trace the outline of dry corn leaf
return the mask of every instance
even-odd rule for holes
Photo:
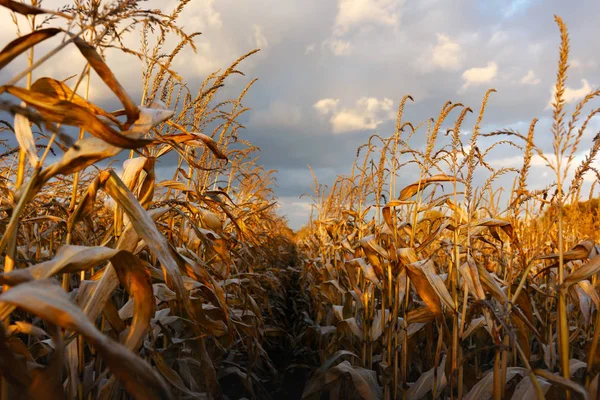
[[[597,309],[600,309],[600,298],[597,292],[589,280],[583,280],[579,281],[578,284],[594,303]]]
[[[420,323],[426,323],[432,321],[442,313],[435,313],[428,307],[421,307],[409,311],[406,317],[406,322],[409,326],[414,325]]]
[[[358,324],[356,318],[352,317],[339,322],[336,325],[338,332],[347,332],[349,331],[360,340],[362,341],[364,337],[363,336],[363,332],[362,328]]]
[[[154,298],[150,278],[143,264],[140,259],[129,252],[125,251],[119,251],[111,260],[112,264],[121,283],[132,298],[134,303],[133,318],[128,333],[124,340],[124,345],[131,350],[135,350],[140,346],[143,339],[150,327],[150,322],[155,313],[155,309]]]
[[[10,285],[14,285],[31,280],[38,279],[45,279],[60,273],[68,273],[84,271],[97,266],[107,261],[116,256],[119,250],[109,248],[100,246],[96,247],[92,247],[69,245],[65,245],[59,248],[54,258],[50,260],[27,268],[15,270],[1,275],[2,282]]]
[[[170,383],[180,391],[190,397],[196,399],[205,398],[198,393],[194,393],[187,388],[184,383],[180,376],[172,368],[168,366],[164,358],[160,353],[156,351],[151,351],[150,355],[156,366],[161,373],[167,380]]]
[[[5,46],[0,53],[0,70],[21,54],[37,44],[63,31],[57,28],[47,28],[45,29],[37,29],[30,33],[20,37],[12,41]],[[4,0],[0,5],[11,8],[14,11],[20,12],[10,7],[12,5],[16,5],[20,7],[31,7],[25,4],[15,1],[8,1]]]
[[[64,83],[48,77],[43,77],[36,80],[31,87],[31,91],[47,96],[61,100],[71,102],[89,110],[95,114],[108,118],[112,123],[118,123],[118,120],[112,114],[108,113],[101,108],[92,103],[75,93]]]
[[[0,302],[10,303],[49,322],[68,330],[76,332],[84,336],[89,343],[93,345],[102,356],[105,363],[129,393],[138,399],[161,399],[170,397],[168,388],[160,376],[144,361],[122,345],[101,334],[83,313],[68,298],[66,294],[59,285],[49,280],[37,280],[18,285],[0,295]]]
[[[384,260],[388,260],[389,256],[388,252],[380,246],[377,242],[375,235],[369,235],[361,239],[359,243],[370,263],[375,269],[377,274],[380,276],[383,274],[383,263],[380,257]]]
[[[163,269],[165,281],[169,287],[177,293],[180,302],[189,315],[194,315],[193,310],[189,301],[178,266],[171,253],[168,243],[162,234],[158,230],[152,219],[141,206],[134,196],[113,171],[103,172],[105,179],[105,191],[124,209],[130,220],[132,225],[136,231],[160,262]]]
[[[536,390],[529,376],[522,379],[516,387],[513,393],[512,400],[538,400]],[[552,385],[544,379],[539,377],[535,377],[544,395],[546,394]]]
[[[136,106],[127,93],[117,80],[113,73],[95,49],[95,48],[79,37],[73,39],[74,43],[90,65],[104,82],[119,99],[124,106],[127,117],[127,124],[131,124],[138,119],[139,113],[138,107]]]
[[[462,337],[461,335],[461,340],[465,340],[466,339],[470,336],[478,329],[485,326],[486,320],[484,316],[472,319],[467,328],[463,333]]]
[[[600,254],[591,259],[586,264],[575,270],[565,278],[563,284],[565,287],[569,287],[582,281],[586,280],[596,274],[600,272]]]
[[[464,400],[487,400],[493,398],[493,381],[494,375],[493,371],[488,371],[484,377],[479,382],[478,381],[464,398]],[[504,386],[517,375],[525,376],[527,372],[524,368],[516,367],[506,367]]]
[[[54,325],[49,323],[49,330],[52,334],[52,339],[54,343],[54,350],[46,367],[42,368],[33,368],[30,373],[34,379],[27,391],[30,398],[35,399],[41,399],[45,398],[52,399],[59,399],[65,397],[62,382],[62,369],[64,362],[64,345],[60,330]]]
[[[348,361],[344,361],[339,364],[330,368],[323,372],[315,375],[306,385],[301,398],[306,399],[323,392],[328,386],[339,383],[340,380],[346,377],[350,378],[354,388],[363,399],[368,400],[373,400],[380,399],[382,395],[382,390],[377,381],[376,372],[372,370],[368,370],[360,367],[353,367]]]
[[[448,308],[454,312],[457,312],[452,298],[441,277],[436,273],[433,261],[429,260],[423,260],[416,263],[411,264],[407,266],[409,272],[410,271],[419,270],[425,277],[433,290],[437,295],[437,296]],[[423,292],[428,291],[430,290],[423,290]]]
[[[379,339],[383,333],[384,325],[388,322],[390,315],[389,310],[385,310],[385,317],[381,310],[377,310],[376,315],[372,322],[371,329],[371,341],[375,341]]]
[[[31,166],[35,168],[39,162],[39,158],[37,154],[37,149],[31,128],[29,119],[23,114],[18,113],[15,115],[14,130],[17,141],[22,151],[26,153]]]
[[[436,387],[436,392],[438,395],[443,391],[447,384],[446,374],[444,373],[447,355],[444,354],[436,371],[435,367],[421,374],[416,382],[412,384],[406,392],[406,398],[411,399],[421,399],[424,397]],[[399,393],[401,393],[400,389]]]
[[[484,288],[495,298],[503,304],[506,304],[509,300],[505,293],[494,278],[492,274],[485,269],[485,267],[480,264],[477,265],[479,274],[480,280]]]
[[[557,374],[552,373],[548,370],[534,369],[533,371],[535,375],[545,379],[553,385],[557,387],[565,390],[569,390],[573,393],[578,394],[581,398],[585,399],[589,399],[588,394],[585,388],[579,384],[571,380],[565,378]]]
[[[435,315],[442,315],[441,301],[439,296],[424,272],[415,265],[418,261],[414,249],[410,248],[402,248],[397,251],[398,256],[407,269],[407,274],[422,300],[423,300],[431,312]]]
[[[22,333],[23,334],[31,335],[35,337],[39,340],[49,337],[48,333],[43,329],[30,323],[23,321],[15,321],[13,325],[9,326],[8,332],[9,331],[11,335]]]
[[[461,275],[465,281],[469,290],[477,300],[485,300],[485,293],[482,286],[480,279],[478,270],[474,260],[470,258],[458,268]]]
[[[399,201],[405,201],[417,194],[419,192],[425,189],[430,185],[434,183],[453,182],[461,182],[460,180],[452,176],[442,174],[438,174],[421,180],[420,181],[407,186],[401,190],[399,197]]]
[[[380,281],[376,275],[373,266],[365,261],[364,259],[360,258],[356,258],[344,262],[346,265],[357,268],[361,271],[365,279],[371,282],[378,287],[380,287]]]
[[[122,134],[103,122],[90,110],[86,107],[72,102],[37,92],[13,86],[8,87],[3,87],[5,91],[18,98],[37,110],[42,115],[46,121],[80,127],[95,136],[114,146],[122,148],[131,149],[142,147],[153,142],[152,140],[142,139]],[[136,116],[139,114],[136,107]]]
[[[167,140],[177,143],[185,143],[191,146],[197,146],[202,145],[208,148],[218,159],[222,159],[227,160],[228,158],[226,154],[220,149],[214,139],[202,133],[196,132],[189,132],[182,126],[174,122],[170,121],[168,123],[185,133],[169,136]]]
[[[40,182],[43,184],[55,176],[60,174],[67,175],[77,172],[104,159],[112,157],[118,154],[122,149],[107,143],[103,140],[95,137],[89,137],[77,141],[63,156],[61,159],[43,170],[40,174]]]
[[[450,209],[454,212],[454,217],[450,219],[452,220],[450,221],[458,221],[458,224],[464,224],[468,222],[468,217],[467,213],[461,206],[450,199],[446,199],[446,203]]]
[[[104,270],[100,278],[92,295],[88,297],[82,308],[84,312],[90,320],[94,320],[98,317],[106,302],[112,295],[118,284],[118,278],[112,265],[109,264]],[[125,250],[130,252],[134,252],[140,237],[136,230],[131,224],[127,226],[116,245],[116,249]],[[146,212],[153,222],[165,214],[171,208],[164,207]]]
[[[595,248],[593,240],[589,239],[583,241],[579,243],[570,250],[563,254],[563,260],[566,261],[579,260],[584,259],[589,257],[592,252],[595,252]],[[559,253],[553,253],[548,255],[539,256],[538,259],[559,259]]]

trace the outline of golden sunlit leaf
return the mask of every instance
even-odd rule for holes
[[[460,180],[452,176],[441,174],[428,177],[423,179],[418,182],[412,184],[407,186],[401,190],[398,200],[405,201],[409,199],[415,195],[419,192],[425,189],[430,185],[434,183],[455,182],[461,182]]]

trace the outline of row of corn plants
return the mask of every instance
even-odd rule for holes
[[[565,95],[570,37],[562,20],[556,17],[561,39],[551,131],[535,140],[537,119],[532,120],[528,132],[509,130],[483,132],[484,113],[495,90],[488,90],[476,112],[461,103],[446,102],[436,117],[416,125],[403,119],[412,99],[409,95],[400,101],[395,132],[390,136],[373,135],[359,150],[350,176],[341,176],[327,189],[316,180],[311,223],[298,234],[297,242],[305,267],[301,276],[306,298],[312,305],[311,326],[305,344],[316,349],[320,365],[304,388],[303,398],[320,398],[327,393],[331,399],[404,399],[437,398],[461,399],[598,398],[600,321],[598,283],[600,269],[598,203],[594,198],[598,173],[594,165],[600,142],[585,143],[589,124],[600,109],[583,112],[600,93],[597,89],[584,97],[567,117]],[[495,167],[489,161],[491,153],[515,147],[524,158],[521,168]],[[545,188],[528,188],[534,157],[553,171]],[[585,175],[593,180],[588,199],[582,189]],[[502,190],[498,182],[513,177],[512,190]],[[551,138],[553,152],[542,150],[545,135]],[[463,126],[471,113],[475,122],[465,135]],[[585,155],[581,164],[573,161],[580,154]],[[399,186],[398,179],[414,182]]]
[[[177,21],[189,1],[180,1],[172,13],[144,9],[136,0],[105,4],[98,1],[78,1],[57,11],[44,9],[38,0],[27,3],[1,0],[2,12],[11,13],[19,34],[0,53],[0,73],[7,78],[0,87],[1,130],[3,151],[0,158],[0,248],[1,255],[0,348],[1,399],[182,398],[269,398],[273,393],[264,385],[281,378],[270,357],[271,348],[285,341],[285,284],[295,250],[285,220],[275,214],[274,177],[257,163],[257,148],[243,139],[239,117],[248,110],[242,102],[254,79],[235,98],[223,101],[220,90],[231,75],[243,75],[238,68],[249,52],[227,68],[209,75],[199,88],[190,88],[173,69],[173,61],[185,47],[194,47],[194,36],[179,28]],[[107,51],[121,51],[123,57],[138,57],[143,67],[141,81],[122,86],[104,59]],[[64,74],[70,64],[61,56],[65,48],[75,48],[86,63],[65,82],[37,73],[49,64],[60,65]],[[108,88],[121,109],[112,112],[88,100],[96,82]],[[141,34],[139,51],[123,45],[126,35]],[[169,179],[158,179],[157,163],[172,166]],[[127,90],[141,91],[141,99],[132,99]],[[26,57],[25,68],[12,67]]]

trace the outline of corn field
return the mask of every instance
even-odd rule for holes
[[[399,103],[395,132],[389,136],[373,135],[357,151],[351,174],[338,177],[329,188],[314,180],[313,211],[306,227],[294,233],[276,212],[275,173],[260,166],[255,145],[243,139],[244,97],[257,81],[250,79],[237,98],[223,100],[222,87],[258,49],[208,76],[198,89],[189,87],[173,68],[175,58],[200,33],[184,31],[177,22],[189,1],[181,0],[171,14],[145,9],[136,1],[77,1],[59,10],[43,9],[38,1],[0,0],[3,11],[28,24],[0,53],[0,68],[9,79],[0,86],[0,251],[2,262],[0,305],[0,400],[19,399],[542,399],[600,398],[600,323],[598,281],[600,270],[600,205],[594,194],[600,174],[594,167],[600,140],[584,143],[589,123],[600,110],[592,105],[600,90],[587,94],[568,115],[565,94],[569,57],[569,38],[566,24],[556,16],[560,42],[551,132],[553,154],[536,145],[536,118],[525,133],[510,129],[483,132],[486,106],[496,90],[487,90],[478,109],[447,101],[436,117],[416,124],[404,119],[413,98],[407,94]],[[122,86],[104,58],[108,50],[136,56],[144,69],[138,86]],[[65,81],[36,74],[44,64],[61,63],[61,50],[74,47],[86,64]],[[514,147],[524,155],[521,168],[495,167],[485,161],[493,150]],[[529,188],[532,159],[540,159],[553,173],[543,190]],[[94,84],[106,86],[122,108],[111,112],[89,100]],[[158,179],[156,164],[162,159],[175,160],[171,179]],[[122,36],[140,34],[140,52],[124,46]],[[33,51],[55,38],[63,39],[45,52]],[[514,180],[510,191],[498,185],[500,177]],[[584,178],[592,176],[590,193],[582,193]],[[469,114],[477,118],[473,127],[462,127]],[[577,152],[587,153],[582,163],[574,162]],[[26,60],[25,68],[12,68],[18,59]],[[416,137],[426,138],[424,146],[412,145]],[[167,37],[175,38],[176,45],[169,49]],[[141,98],[133,98],[128,91],[141,91]],[[410,185],[398,184],[409,175]],[[482,138],[494,143],[485,149]]]

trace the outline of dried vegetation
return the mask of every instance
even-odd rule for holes
[[[597,136],[586,150],[583,139],[598,108],[583,114],[600,92],[594,91],[577,103],[571,116],[566,116],[565,88],[568,66],[569,40],[566,25],[557,17],[561,40],[556,89],[552,106],[551,151],[536,145],[536,118],[532,121],[528,132],[506,131],[481,132],[485,110],[494,90],[487,91],[475,115],[476,123],[466,134],[463,123],[472,110],[463,104],[447,102],[436,117],[417,125],[404,120],[404,109],[412,98],[408,95],[400,102],[395,133],[389,137],[374,135],[358,150],[351,176],[340,176],[328,191],[315,180],[314,209],[310,225],[298,235],[297,247],[306,261],[301,280],[311,310],[308,340],[321,366],[307,384],[302,397],[315,400],[327,392],[331,398],[399,399],[446,398],[467,399],[598,398],[600,322],[598,284],[600,265],[597,202],[593,197],[599,173],[593,167],[600,143]],[[487,161],[494,150],[512,145],[524,155],[521,168],[497,167]],[[527,183],[534,158],[550,169],[548,186],[542,190],[530,190]],[[588,200],[581,200],[585,174],[593,181]],[[397,177],[414,176],[414,184],[398,188]],[[513,189],[507,192],[497,182],[513,175]],[[580,165],[575,163],[576,155],[585,155]]]
[[[566,27],[558,17],[561,40],[552,129],[552,154],[535,145],[536,119],[526,134],[514,131],[480,132],[491,89],[486,93],[470,135],[460,133],[470,108],[447,102],[437,117],[416,125],[402,119],[410,95],[401,100],[395,134],[387,138],[375,135],[359,149],[351,176],[340,176],[328,192],[315,181],[315,211],[309,225],[294,237],[274,211],[273,176],[257,164],[255,146],[238,137],[240,115],[247,111],[242,102],[253,81],[234,100],[219,99],[220,88],[250,53],[211,75],[193,92],[172,68],[174,58],[197,36],[178,29],[177,20],[188,2],[183,0],[171,15],[144,9],[135,1],[102,5],[97,1],[76,1],[74,6],[56,11],[40,9],[40,4],[1,0],[1,6],[30,28],[0,51],[0,70],[27,56],[27,66],[0,87],[4,150],[0,157],[0,250],[3,254],[0,302],[0,347],[1,399],[78,398],[258,398],[406,399],[431,398],[598,398],[600,322],[598,284],[600,261],[598,206],[592,184],[588,201],[580,201],[584,175],[599,176],[593,165],[600,143],[596,138],[581,164],[574,165],[590,121],[600,109],[583,112],[600,92],[588,94],[567,118],[564,95],[570,45]],[[144,67],[139,107],[111,71],[102,54],[111,48],[139,57]],[[60,62],[63,47],[76,47],[86,66],[65,82],[46,76],[32,79],[42,64]],[[494,149],[512,145],[524,153],[521,169],[495,168],[485,160]],[[123,109],[112,112],[88,100],[92,75],[108,87]],[[556,178],[543,190],[529,190],[527,180],[534,157],[546,163]],[[156,164],[162,157],[176,164],[172,179],[157,180]],[[494,188],[500,177],[515,176],[513,190],[505,196]],[[141,32],[141,51],[124,47],[122,36]],[[62,41],[43,55],[34,54],[34,47],[58,36]],[[414,183],[399,189],[397,177],[416,170]],[[120,174],[105,165],[128,153]],[[410,145],[425,129],[425,146]],[[168,36],[178,41],[170,52],[165,50]],[[483,138],[497,139],[490,148],[482,148]]]
[[[1,1],[2,12],[11,12],[24,32],[0,52],[0,69],[12,64],[19,56],[28,58],[27,67],[0,87],[4,152],[0,157],[1,212],[0,217],[3,292],[0,296],[2,399],[123,398],[151,399],[180,398],[267,398],[278,391],[268,384],[280,378],[272,357],[286,344],[285,307],[286,266],[290,265],[294,250],[285,221],[274,213],[273,175],[256,164],[256,147],[238,137],[240,115],[247,111],[242,102],[253,81],[235,99],[221,100],[220,89],[232,75],[244,75],[237,69],[250,52],[225,69],[211,74],[198,89],[189,88],[172,69],[173,60],[184,47],[193,45],[194,35],[179,30],[176,20],[188,2],[183,0],[171,15],[141,8],[135,0],[102,5],[99,1],[76,1],[74,6],[56,12],[14,1]],[[143,91],[139,107],[106,64],[102,53],[116,49],[138,57],[145,67],[137,91]],[[66,82],[47,76],[32,79],[42,65],[61,62],[61,50],[69,45],[77,49],[86,65]],[[123,109],[111,112],[89,101],[91,76],[110,90]],[[156,164],[163,159],[171,166],[172,179],[157,180]],[[124,47],[122,38],[141,32],[140,52]],[[129,155],[118,174],[106,164],[122,153]],[[33,54],[37,49],[54,37],[63,39],[44,55]],[[166,50],[167,38],[178,41],[172,50]]]

